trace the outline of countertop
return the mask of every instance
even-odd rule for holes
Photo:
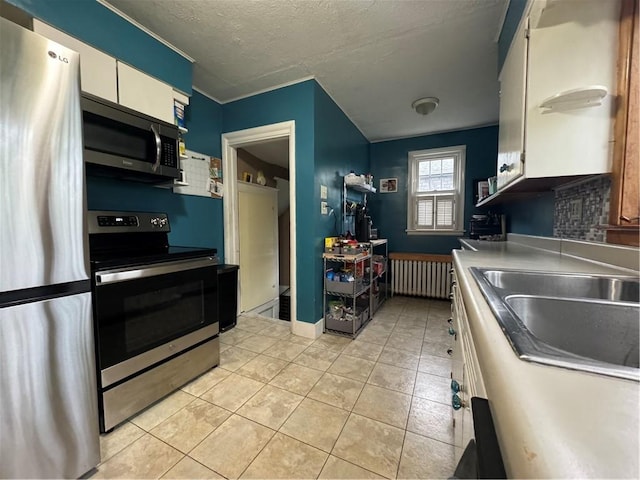
[[[463,246],[477,250],[454,250],[453,257],[474,343],[478,357],[507,474],[511,478],[640,478],[640,383],[632,381],[538,364],[520,360],[513,350],[468,269],[472,266],[629,275],[630,271],[609,265],[511,242],[490,242],[462,240]]]

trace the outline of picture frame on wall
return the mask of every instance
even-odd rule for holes
[[[243,181],[248,183],[252,183],[253,179],[253,175],[251,173],[247,172],[243,172]]]
[[[397,178],[385,178],[380,180],[380,184],[379,193],[396,193],[398,190],[398,183]]]

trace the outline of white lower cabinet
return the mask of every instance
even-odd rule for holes
[[[450,332],[454,337],[454,342],[452,354],[452,378],[451,389],[452,399],[451,404],[453,409],[455,457],[457,463],[469,441],[474,437],[473,419],[471,401],[472,397],[486,398],[486,392],[479,367],[477,356],[472,341],[465,309],[460,290],[457,285],[457,277],[454,270],[452,289],[453,298],[452,307],[452,317],[450,321]]]

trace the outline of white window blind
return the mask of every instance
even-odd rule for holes
[[[465,146],[443,149],[409,152],[409,162],[408,221],[407,232],[418,232],[457,231],[462,230],[462,221],[463,215],[462,208],[464,201],[464,168]]]

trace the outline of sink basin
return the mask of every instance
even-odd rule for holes
[[[636,277],[618,277],[599,275],[569,274],[519,271],[515,270],[488,270],[483,269],[482,274],[493,287],[514,292],[535,295],[574,298],[588,298],[619,301],[640,302],[640,280]]]
[[[640,381],[639,357],[640,325],[639,281],[638,277],[587,275],[472,268],[471,272],[488,302],[509,342],[521,359],[539,363]]]

